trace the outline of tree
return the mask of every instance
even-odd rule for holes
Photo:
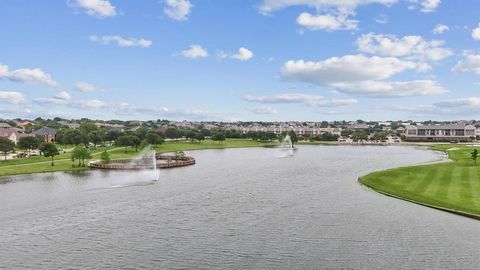
[[[30,151],[39,147],[40,143],[41,144],[38,138],[31,136],[27,136],[29,137],[22,137],[20,138],[18,143],[18,147],[25,150],[28,150],[28,154],[30,155]]]
[[[216,133],[211,137],[213,141],[216,141],[221,142],[225,141],[225,135],[223,133],[219,132],[217,133]]]
[[[175,139],[179,137],[180,135],[178,129],[174,127],[169,127],[171,128],[168,128],[165,132],[166,137],[171,139]]]
[[[162,144],[163,142],[163,138],[157,134],[157,133],[153,131],[149,131],[145,136],[145,138],[149,144],[154,145],[155,149],[156,148],[158,144]]]
[[[45,143],[41,145],[39,149],[43,154],[44,157],[51,157],[51,165],[54,166],[54,157],[57,155],[59,155],[59,152],[57,148],[54,144],[50,143]]]
[[[133,146],[135,146],[136,151],[138,151],[138,147],[140,146],[142,142],[140,138],[138,136],[132,135],[131,136],[131,141]]]
[[[128,135],[121,135],[123,136],[119,136],[115,142],[116,145],[125,147],[125,152],[127,152],[128,146],[132,146],[133,145],[132,136]]]
[[[471,157],[475,164],[476,166],[477,162],[478,154],[478,150],[476,149],[475,148],[471,154]]]
[[[86,159],[90,159],[92,156],[90,152],[86,149],[86,148],[78,146],[77,147],[76,146],[72,152],[71,157],[71,158],[73,162],[77,159],[78,159],[78,165],[81,166],[85,166],[85,161]]]
[[[4,153],[5,161],[7,158],[7,153],[14,150],[15,145],[12,141],[5,137],[0,137],[0,151]]]
[[[94,144],[94,148],[96,148],[97,144],[103,142],[104,137],[104,133],[99,130],[95,130],[88,133],[88,137],[89,141],[93,143]]]
[[[200,142],[204,140],[205,140],[205,136],[200,132],[201,133],[196,133],[195,135],[195,139],[199,141]]]
[[[105,150],[101,153],[101,157],[100,157],[102,162],[105,164],[111,163],[109,162],[111,161],[109,153]]]

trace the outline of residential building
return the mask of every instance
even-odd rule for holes
[[[407,126],[405,131],[406,141],[425,141],[448,142],[452,141],[459,142],[469,142],[475,140],[476,132],[476,128],[472,125],[462,123],[458,123],[458,124],[440,125]]]
[[[56,139],[57,132],[53,129],[48,127],[43,127],[31,133],[36,137],[41,137],[43,138],[45,142],[50,143],[55,141]]]

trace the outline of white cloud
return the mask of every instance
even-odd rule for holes
[[[433,34],[441,34],[445,32],[445,31],[449,31],[450,29],[447,25],[441,24],[437,24],[433,30]]]
[[[103,18],[104,17],[111,17],[116,15],[116,11],[114,6],[107,0],[75,0],[74,5],[81,8],[85,9],[87,14],[89,15]]]
[[[208,53],[206,49],[199,45],[190,45],[190,49],[184,50],[181,52],[184,57],[189,58],[195,59],[196,58],[203,58],[208,57]]]
[[[331,14],[319,15],[313,15],[307,12],[303,12],[298,16],[296,21],[300,25],[305,27],[310,30],[325,30],[329,31],[342,30],[354,30],[358,28],[358,20],[347,19],[349,14],[341,14],[335,15]]]
[[[293,80],[302,81],[320,85],[327,85],[338,82],[354,82],[370,80],[379,80],[386,79],[394,75],[407,70],[416,70],[420,65],[410,61],[405,61],[392,57],[378,57],[376,56],[368,57],[361,55],[345,55],[347,56],[329,58],[323,61],[314,62],[301,60],[295,61],[291,60],[285,63],[281,72],[284,77]]]
[[[378,54],[384,56],[405,57],[417,60],[426,61],[439,61],[444,59],[453,55],[453,51],[447,48],[442,47],[444,42],[438,40],[426,41],[422,36],[406,36],[399,38],[393,35],[387,35],[370,33],[363,35],[357,39],[358,50],[365,53]]]
[[[110,35],[99,36],[93,35],[88,38],[93,42],[97,42],[104,45],[110,44],[111,42],[115,42],[118,46],[123,47],[138,47],[145,48],[149,47],[154,43],[150,40],[149,40],[142,38],[139,39],[135,38],[124,38],[120,36],[114,35]]]
[[[375,97],[396,97],[419,96],[437,95],[446,93],[447,91],[435,81],[431,80],[414,80],[412,81],[367,81],[352,83],[349,82],[345,83],[336,83],[332,85],[337,90],[344,93],[360,95],[367,95]]]
[[[462,98],[449,100],[435,103],[434,105],[438,107],[462,107],[467,106],[476,107],[480,107],[480,97],[470,97],[468,98]]]
[[[423,0],[421,3],[422,8],[421,9],[422,12],[426,12],[426,13],[435,11],[437,9],[441,2],[441,0]]]
[[[52,79],[50,75],[39,68],[32,68],[34,69],[24,68],[10,71],[8,66],[0,64],[0,78],[6,78],[13,81],[25,83],[40,83],[50,87],[57,87],[58,83]]]
[[[165,0],[165,4],[164,11],[165,14],[172,19],[179,21],[183,21],[188,20],[188,16],[190,13],[193,6],[190,2],[189,0]]]
[[[390,5],[395,3],[399,0],[264,0],[259,7],[259,12],[265,15],[281,9],[293,6],[305,6],[314,8],[318,14],[314,15],[304,12],[300,14],[297,19],[297,23],[311,30],[325,30],[329,31],[344,30],[354,30],[358,28],[358,21],[348,18],[351,16],[355,16],[355,11],[358,6],[373,4],[377,4]]]
[[[321,61],[316,62],[299,60],[300,61],[289,61],[284,64],[281,72],[284,77],[291,80],[305,82],[317,85],[330,87],[340,92],[358,95],[366,95],[378,97],[391,97],[414,96],[435,95],[447,92],[447,90],[440,86],[436,81],[428,80],[400,81],[384,81],[402,72],[410,70],[423,71],[424,68],[422,64],[398,59],[393,57],[380,57],[376,56],[368,57],[361,55],[347,55],[342,57],[334,57]]]
[[[345,106],[355,104],[359,102],[354,99],[334,99],[330,100],[326,99],[322,96],[297,93],[287,93],[283,94],[271,96],[263,96],[247,95],[243,96],[243,99],[249,102],[265,103],[278,104],[284,103],[289,104],[302,104],[313,107],[328,107]]]
[[[92,84],[85,82],[77,82],[74,87],[77,91],[84,92],[101,92],[105,91],[105,90],[98,87]]]
[[[252,112],[256,114],[277,114],[278,112],[277,110],[269,106],[265,106],[263,107],[246,107],[247,110]]]
[[[358,6],[372,4],[377,4],[390,5],[395,3],[399,0],[264,0],[259,7],[259,11],[264,14],[268,14],[281,9],[293,6],[308,6],[316,9],[317,10],[325,10],[332,9],[343,10],[347,10],[354,11]]]
[[[235,59],[241,61],[246,61],[252,58],[253,58],[254,55],[252,51],[246,48],[242,47],[238,50],[238,53],[233,54],[229,54],[224,52],[220,52],[218,55],[218,57],[223,59],[226,58]]]
[[[106,103],[102,101],[95,99],[90,100],[80,101],[72,103],[72,105],[82,108],[90,108],[97,109],[106,107]]]
[[[387,24],[388,22],[388,16],[384,14],[382,14],[378,16],[375,20],[375,22],[379,23],[380,24]]]
[[[54,96],[54,98],[67,101],[72,99],[71,95],[67,92],[65,91],[63,91]]]
[[[14,91],[0,91],[0,102],[8,103],[13,104],[20,104],[26,102],[26,98],[22,93]]]
[[[476,40],[480,40],[480,23],[479,26],[472,31],[472,37]]]
[[[462,73],[473,73],[480,74],[480,55],[476,55],[470,54],[472,55],[467,55],[464,59],[458,62],[452,69],[453,72]]]

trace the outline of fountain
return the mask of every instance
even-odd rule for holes
[[[140,152],[138,156],[133,159],[125,165],[125,169],[133,169],[148,170],[152,170],[153,172],[153,181],[158,181],[159,179],[159,174],[157,169],[157,165],[156,152],[151,146],[147,146]]]
[[[286,135],[282,142],[281,148],[282,154],[281,158],[282,157],[294,156],[294,151],[295,149],[292,141],[290,135]]]

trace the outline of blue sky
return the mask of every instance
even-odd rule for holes
[[[2,0],[0,7],[0,117],[7,118],[63,117],[67,118],[124,119],[219,120],[227,121],[244,120],[305,120],[310,121],[354,119],[381,120],[393,119],[436,120],[478,119],[480,108],[480,26],[480,2],[471,0],[407,0],[148,0],[138,1],[116,0]]]

